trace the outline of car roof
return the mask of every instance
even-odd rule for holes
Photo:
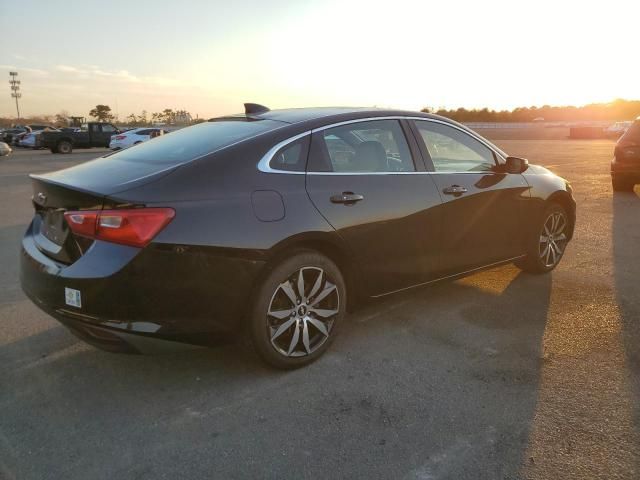
[[[297,108],[270,110],[258,113],[228,115],[214,119],[219,120],[225,118],[268,119],[293,124],[317,120],[325,120],[329,122],[335,119],[371,117],[380,116],[418,116],[428,118],[441,118],[436,116],[421,112],[365,107],[313,107],[309,108]]]

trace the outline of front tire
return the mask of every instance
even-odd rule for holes
[[[339,325],[344,317],[346,305],[346,290],[343,277],[337,266],[328,258],[314,251],[308,250],[301,250],[280,263],[268,273],[257,293],[249,320],[249,328],[252,344],[261,358],[272,366],[283,369],[295,369],[315,361],[326,351],[335,337]]]
[[[558,204],[552,203],[546,207],[540,227],[534,231],[537,232],[527,242],[527,253],[524,258],[514,262],[518,267],[527,272],[539,274],[548,272],[554,269],[559,263],[565,251],[569,238],[569,222],[566,210]]]

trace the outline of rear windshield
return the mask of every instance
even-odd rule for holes
[[[223,148],[237,142],[284,125],[280,122],[269,120],[257,120],[236,119],[232,120],[221,120],[203,123],[172,132],[109,156],[110,159],[125,162],[146,163],[156,165],[178,165]]]

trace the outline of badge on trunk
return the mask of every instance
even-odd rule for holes
[[[81,291],[65,287],[65,304],[76,307],[81,309]]]

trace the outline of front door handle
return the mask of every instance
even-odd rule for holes
[[[343,192],[342,194],[336,195],[331,196],[330,199],[331,203],[348,205],[352,205],[359,201],[363,200],[364,196],[359,194],[355,194],[352,192]]]
[[[464,187],[457,185],[453,185],[449,187],[448,187],[443,190],[443,193],[449,195],[459,196],[463,194],[468,192],[468,190]]]

